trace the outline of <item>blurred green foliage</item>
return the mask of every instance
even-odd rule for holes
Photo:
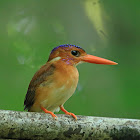
[[[124,0],[125,1],[119,0],[115,1],[109,0],[73,0],[69,1],[61,0],[57,1],[41,0],[42,1],[34,0],[26,0],[22,1],[16,0],[1,0],[0,3],[0,69],[0,109],[16,110],[23,111],[23,104],[25,95],[30,81],[35,72],[39,69],[39,67],[47,61],[50,51],[55,47],[62,44],[72,44],[82,46],[88,53],[114,60],[120,64],[117,66],[110,66],[86,64],[79,65],[78,67],[80,75],[79,83],[75,93],[65,104],[65,108],[70,111],[80,115],[104,116],[111,117],[134,118],[140,118],[140,85],[139,87],[140,79],[140,52],[140,26],[140,7],[139,9],[140,1]]]

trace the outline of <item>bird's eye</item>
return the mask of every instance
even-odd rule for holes
[[[80,55],[80,52],[75,50],[71,51],[71,54],[77,57],[81,56]]]

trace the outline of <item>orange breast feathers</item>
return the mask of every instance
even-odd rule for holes
[[[35,90],[34,101],[34,102],[30,108],[29,111],[33,111],[38,112],[42,111],[40,108],[40,106],[42,106],[48,110],[53,112],[55,111],[59,111],[59,106],[64,104],[72,95],[74,93],[78,83],[79,75],[77,68],[70,65],[64,65],[62,61],[61,60],[59,64],[57,61],[57,66],[55,63],[51,64],[48,64],[51,66],[46,66],[45,70],[44,70],[40,76],[43,75],[46,77],[44,79],[41,83],[41,80],[38,80],[38,84]],[[48,73],[50,74],[47,74]],[[34,77],[33,78],[34,80]]]

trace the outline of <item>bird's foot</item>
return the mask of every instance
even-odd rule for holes
[[[60,106],[60,108],[65,114],[73,116],[73,119],[74,117],[77,121],[77,118],[75,114],[73,113],[71,113],[66,110],[65,110],[63,106]]]
[[[47,113],[51,114],[54,119],[57,120],[57,117],[53,112],[49,111],[43,107],[41,106],[40,108],[46,113]]]
[[[57,116],[52,112],[48,114],[51,114],[55,121],[56,119],[57,121]]]
[[[77,117],[74,113],[69,112],[65,113],[65,114],[73,116],[73,119],[74,117],[77,121]]]

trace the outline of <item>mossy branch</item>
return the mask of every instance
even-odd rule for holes
[[[132,119],[109,118],[102,117],[82,116],[78,116],[77,115],[78,119],[77,121],[70,116],[58,114],[58,120],[54,120],[51,116],[51,115],[43,113],[25,112],[12,111],[0,110],[0,138],[3,139],[39,139],[37,140],[46,139],[53,139],[58,140],[69,139],[76,140],[74,139],[79,139],[96,140],[100,140],[98,139],[105,140],[139,140],[140,138],[140,120]]]

